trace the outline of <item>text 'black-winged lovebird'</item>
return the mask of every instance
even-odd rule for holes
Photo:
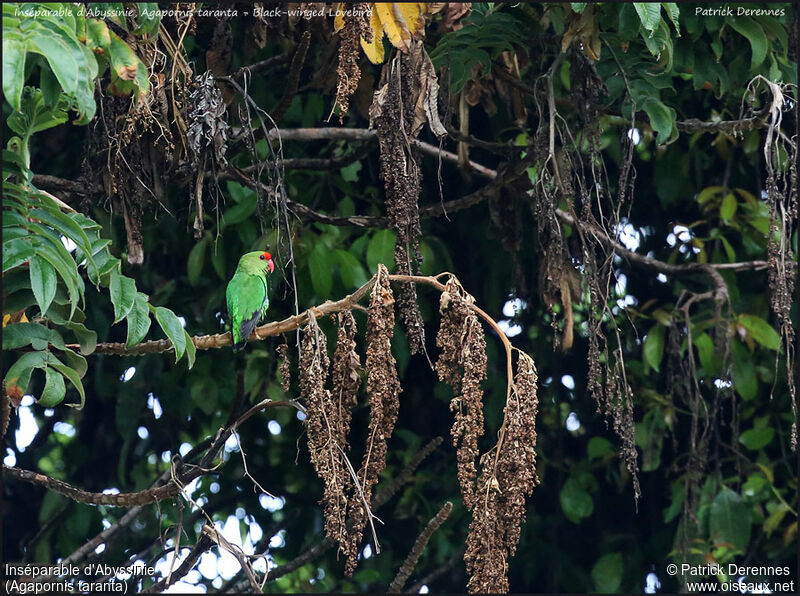
[[[267,276],[275,270],[272,255],[268,252],[256,251],[244,254],[240,259],[234,275],[227,285],[226,294],[227,307],[231,322],[231,327],[234,352],[242,350],[251,334],[268,309],[269,305]]]

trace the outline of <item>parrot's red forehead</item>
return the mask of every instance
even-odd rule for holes
[[[261,260],[268,260],[272,259],[272,255],[268,252],[264,252],[260,257]]]

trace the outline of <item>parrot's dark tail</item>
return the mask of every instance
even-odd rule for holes
[[[233,344],[233,351],[236,352],[243,350],[246,344],[246,341],[242,341],[237,343]]]

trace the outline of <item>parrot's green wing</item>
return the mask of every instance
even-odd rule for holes
[[[269,304],[267,292],[267,285],[265,277],[238,271],[227,285],[226,295],[228,310],[230,316],[234,348],[235,351],[241,350],[261,318],[265,314]]]

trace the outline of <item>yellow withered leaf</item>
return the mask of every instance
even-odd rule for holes
[[[373,33],[371,42],[367,42],[362,37],[360,41],[361,46],[369,60],[375,64],[382,63],[384,59],[383,36],[383,32],[381,22],[378,16],[377,10],[372,10],[370,24]]]
[[[402,27],[395,17],[395,12],[393,9],[396,3],[373,3],[374,8],[373,13],[377,13],[381,23],[383,30],[389,38],[392,45],[402,50],[407,50],[410,38],[410,34],[407,30],[403,31]]]
[[[383,62],[384,58],[383,38],[386,34],[393,46],[404,52],[409,52],[411,39],[424,29],[425,16],[432,12],[428,4],[416,2],[402,2],[400,3],[371,3],[370,26],[373,33],[371,42],[367,42],[364,38],[360,40],[362,48],[371,62],[377,64]],[[344,26],[345,22],[344,9],[345,3],[336,3],[335,8],[334,31],[339,32]]]
[[[335,16],[334,21],[334,32],[339,32],[343,28],[344,24],[344,9],[343,3],[339,2],[334,5]]]

